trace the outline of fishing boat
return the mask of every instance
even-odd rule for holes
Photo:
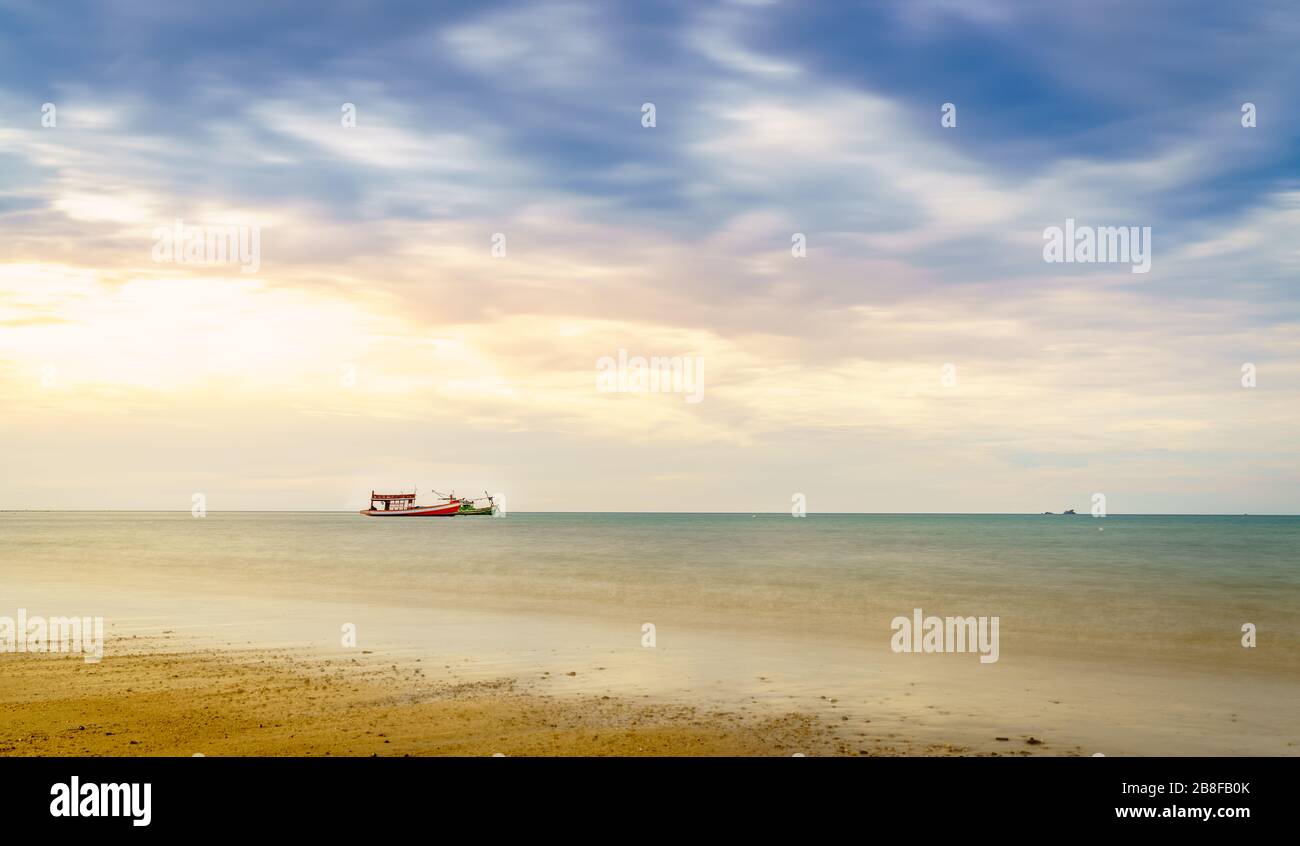
[[[460,510],[462,502],[455,498],[433,505],[425,506],[415,505],[416,493],[381,494],[371,491],[370,508],[360,511],[361,515],[378,517],[397,516],[455,516]]]
[[[493,515],[496,510],[495,502],[493,497],[485,493],[485,497],[473,500],[462,500],[458,514],[459,516],[478,515]],[[488,502],[486,506],[480,506],[479,503],[484,501]]]

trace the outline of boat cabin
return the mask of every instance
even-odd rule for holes
[[[410,509],[415,507],[416,493],[378,494],[372,490],[370,506],[371,510],[378,510],[389,511]]]

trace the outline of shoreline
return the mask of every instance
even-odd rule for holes
[[[994,751],[900,735],[895,724],[870,732],[837,724],[831,716],[806,709],[723,707],[625,695],[600,695],[586,691],[551,693],[540,691],[536,682],[509,675],[492,678],[468,676],[439,659],[405,658],[379,650],[358,650],[356,655],[326,654],[300,647],[202,648],[139,637],[114,640],[110,658],[88,664],[80,655],[0,653],[0,705],[7,717],[0,729],[0,756],[347,756],[680,756],[787,757],[793,755],[863,757],[1082,754],[1011,736]]]
[[[1027,677],[1024,696],[1041,700],[1057,717],[1036,716],[1041,706],[998,715],[961,704],[961,686],[937,688],[919,679],[866,701],[846,690],[821,695],[784,693],[788,679],[757,676],[755,684],[776,694],[717,698],[704,688],[661,696],[620,686],[613,678],[629,666],[613,652],[534,667],[505,669],[491,661],[393,648],[327,650],[301,645],[224,645],[166,631],[160,635],[110,636],[103,661],[87,662],[78,654],[0,653],[0,756],[490,756],[833,756],[848,757],[1049,756],[1128,755],[1243,754],[1250,749],[1208,749],[1166,738],[1085,729],[1076,722],[1097,705]],[[1296,742],[1280,738],[1270,751],[1255,747],[1254,754],[1295,755]]]
[[[398,665],[391,657],[367,651],[349,659],[319,656],[302,649],[255,649],[160,652],[144,647],[91,664],[76,655],[0,654],[0,705],[7,717],[0,731],[0,755],[11,756],[488,756],[496,754],[533,756],[670,755],[711,756],[771,756],[844,754],[844,746],[822,718],[795,712],[760,718],[684,705],[642,704],[623,698],[577,694],[558,696],[535,693],[510,676],[486,681],[460,681],[442,667],[416,659]]]
[[[370,755],[715,755],[954,756],[1296,755],[1300,740],[1276,707],[1260,711],[1246,703],[1284,702],[1294,686],[1278,679],[1264,688],[1240,675],[1208,692],[1201,676],[1126,668],[1038,662],[983,665],[963,655],[911,656],[843,648],[775,633],[760,641],[743,632],[691,644],[686,631],[669,630],[657,650],[618,644],[588,626],[561,639],[527,619],[514,616],[516,642],[482,644],[483,632],[499,632],[505,623],[476,615],[469,622],[443,616],[382,633],[364,617],[355,617],[367,641],[354,649],[285,637],[283,617],[262,627],[194,625],[160,620],[108,627],[103,661],[89,664],[78,654],[0,653],[0,705],[10,719],[0,730],[0,755]],[[226,726],[220,734],[199,734],[209,748],[190,751],[174,741],[186,719],[197,726]],[[382,725],[389,743],[370,744],[352,727]],[[327,613],[310,628],[327,633],[336,614]],[[465,732],[454,744],[444,736],[447,725]],[[1184,702],[1174,712],[1156,703]],[[417,642],[415,629],[435,637]]]

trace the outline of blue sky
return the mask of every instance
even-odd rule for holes
[[[1173,220],[1231,214],[1295,179],[1298,126],[1286,109],[1300,66],[1295,52],[1296,16],[1287,4],[1101,3],[1071,11],[1029,3],[722,4],[702,13],[696,4],[557,4],[541,10],[531,4],[319,3],[307,15],[286,4],[232,4],[215,15],[211,9],[144,2],[46,4],[5,2],[2,68],[8,95],[30,106],[69,95],[134,100],[139,130],[201,145],[212,142],[205,129],[240,119],[252,99],[317,92],[323,109],[347,94],[361,101],[369,91],[406,105],[401,117],[420,128],[466,127],[496,134],[504,151],[537,164],[549,189],[624,202],[629,213],[690,214],[691,225],[717,225],[716,210],[691,201],[681,185],[691,174],[673,141],[691,137],[702,86],[755,86],[755,77],[796,97],[826,84],[888,97],[899,105],[898,117],[927,130],[929,138],[1015,181],[1074,159],[1139,160],[1160,155],[1194,135],[1218,137],[1226,154],[1179,183],[1140,198],[1148,208]],[[241,189],[299,196],[304,187],[288,175],[253,171]],[[1269,133],[1237,134],[1236,108],[1246,100],[1258,104]],[[631,132],[642,100],[654,100],[665,112],[657,134]],[[666,169],[633,192],[609,174],[629,165]],[[933,113],[942,101],[959,104],[961,133],[941,133]],[[321,192],[347,214],[349,197]],[[782,73],[783,64],[799,68],[797,81]]]
[[[1300,12],[1286,3],[1102,3],[1065,7],[1003,2],[624,4],[228,4],[218,8],[160,3],[0,3],[0,279],[5,286],[0,396],[34,410],[6,423],[53,506],[92,507],[109,499],[109,470],[135,507],[164,507],[187,490],[212,489],[231,507],[339,507],[352,490],[411,474],[518,491],[519,508],[656,508],[685,484],[736,510],[780,510],[797,489],[828,510],[1037,510],[1113,488],[1128,511],[1296,511],[1295,446],[1300,129],[1293,104],[1300,70]],[[263,267],[254,277],[150,262],[150,229],[176,219],[262,227]],[[669,396],[591,396],[592,360],[623,348],[710,361],[708,400],[691,409]],[[1153,269],[1043,263],[1042,231],[1069,218],[1097,226],[1151,226]],[[138,450],[137,433],[193,430],[174,455],[195,477],[138,457],[131,467],[105,466],[104,451]],[[160,363],[140,338],[182,327],[195,349]],[[365,351],[359,390],[339,397],[328,375]],[[242,464],[205,465],[231,439],[268,445]],[[258,330],[232,339],[222,323],[191,322],[196,308]],[[431,425],[463,432],[453,453],[426,434]],[[61,458],[50,431],[75,436],[85,452]],[[506,262],[491,259],[487,239],[500,231],[511,244]],[[955,391],[931,384],[945,362],[962,374]],[[303,432],[301,450],[274,446],[275,431]],[[31,377],[55,364],[61,393]],[[1262,372],[1256,389],[1238,383],[1245,362]],[[42,103],[57,105],[58,127],[40,126]],[[808,257],[789,256],[794,232],[807,235]],[[377,433],[395,449],[371,453],[359,446]],[[356,104],[357,127],[340,127],[341,104]],[[957,126],[940,126],[941,104],[956,104]],[[641,126],[644,102],[655,103],[657,126]],[[1245,102],[1256,105],[1258,126],[1241,126]]]

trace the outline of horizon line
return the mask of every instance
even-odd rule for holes
[[[1094,516],[1089,512],[1066,514],[1062,512],[935,512],[918,511],[884,512],[832,511],[810,512],[803,516],[819,515],[866,516],[1078,516],[1083,517]],[[668,514],[691,515],[788,515],[788,511],[602,511],[532,510],[508,512],[518,514]],[[0,508],[0,513],[125,513],[190,514],[191,509],[127,509],[93,508],[69,509],[39,508],[18,509]],[[1254,516],[1297,517],[1298,513],[1280,512],[1111,512],[1097,519],[1115,516],[1215,516],[1229,517]],[[360,514],[355,509],[208,509],[206,513],[239,514]]]

